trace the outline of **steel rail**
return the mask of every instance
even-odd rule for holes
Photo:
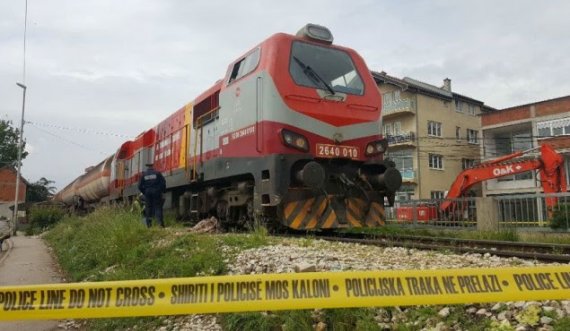
[[[319,239],[338,242],[355,243],[384,247],[400,247],[424,250],[447,251],[458,253],[489,254],[502,257],[515,257],[523,259],[530,259],[545,262],[549,262],[570,263],[570,245],[558,244],[534,243],[528,243],[488,240],[474,240],[442,237],[408,236],[396,235],[390,236],[375,234],[349,233],[322,233],[316,232],[311,234]],[[297,233],[293,234],[289,233],[288,236],[306,237],[306,234]]]

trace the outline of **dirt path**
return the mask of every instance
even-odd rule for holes
[[[21,235],[11,237],[3,245],[4,250],[0,255],[0,286],[55,283],[62,283],[63,279],[59,272],[56,264],[49,252],[47,247],[42,239],[35,237],[28,237]],[[0,330],[17,330],[22,331],[31,330],[59,330],[58,325],[61,321],[44,320],[40,321],[24,321],[0,322]]]

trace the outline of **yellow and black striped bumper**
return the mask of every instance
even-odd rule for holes
[[[299,230],[327,229],[359,227],[374,227],[384,225],[384,206],[380,203],[375,201],[369,204],[364,200],[359,198],[348,198],[344,199],[333,195],[323,195],[297,199],[292,199],[284,203],[284,206],[281,219],[283,224],[288,227]]]

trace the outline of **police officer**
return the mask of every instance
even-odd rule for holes
[[[153,215],[156,216],[158,222],[161,227],[164,227],[163,216],[163,206],[162,194],[166,189],[166,185],[165,180],[162,174],[154,169],[152,163],[147,163],[147,171],[144,171],[139,181],[138,188],[145,198],[145,209],[146,223],[147,227],[151,227],[151,219]]]

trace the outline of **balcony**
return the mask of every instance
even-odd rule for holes
[[[384,117],[395,114],[406,113],[410,113],[415,114],[416,110],[416,105],[414,101],[406,98],[407,99],[400,99],[387,102],[384,103],[382,109],[382,114]]]
[[[402,182],[407,183],[415,183],[416,181],[416,171],[413,169],[408,169],[410,168],[406,169],[402,169],[400,170],[402,177]]]
[[[387,135],[387,139],[389,147],[404,146],[415,146],[416,137],[414,132],[409,132],[405,133],[402,133],[398,135]]]

